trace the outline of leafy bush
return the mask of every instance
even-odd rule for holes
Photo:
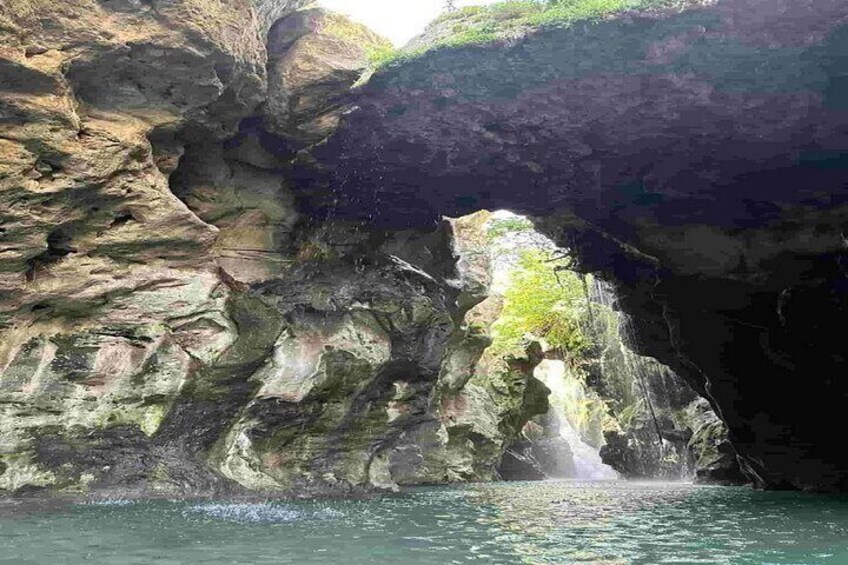
[[[494,327],[494,350],[503,353],[520,350],[528,335],[545,340],[550,346],[577,355],[587,344],[587,336],[583,333],[584,321],[588,313],[588,304],[580,275],[568,269],[571,261],[567,258],[560,258],[545,250],[531,249],[523,253],[505,296],[504,310],[501,317]]]
[[[390,44],[373,47],[367,50],[368,58],[370,65],[375,68],[378,68],[399,60],[402,58],[402,52],[400,51]]]

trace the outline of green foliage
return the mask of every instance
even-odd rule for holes
[[[588,305],[580,276],[569,269],[570,261],[566,258],[557,258],[549,251],[534,249],[523,252],[510,287],[506,293],[503,314],[494,327],[495,340],[492,347],[500,354],[520,350],[528,335],[543,339],[552,347],[575,354],[580,352],[587,344],[587,338],[582,330],[588,311]]]
[[[381,67],[402,59],[402,52],[390,44],[381,44],[383,45],[374,46],[366,50],[369,62],[372,67],[377,68]]]
[[[520,217],[512,218],[498,218],[491,220],[487,229],[487,236],[490,241],[498,239],[512,233],[520,233],[531,232],[535,229],[533,223],[526,218]]]
[[[641,417],[644,412],[644,403],[642,399],[638,399],[634,403],[629,405],[622,409],[618,416],[618,420],[619,424],[623,430],[628,430],[634,427],[636,421]]]
[[[508,0],[484,6],[474,6],[443,14],[430,25],[440,31],[440,36],[430,47],[409,51],[393,50],[373,59],[372,64],[377,68],[414,59],[434,49],[486,44],[494,41],[518,37],[539,26],[566,27],[580,21],[597,21],[619,12],[632,9],[678,9],[696,3],[700,0]]]

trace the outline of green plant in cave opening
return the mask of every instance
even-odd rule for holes
[[[487,237],[490,242],[497,240],[510,234],[531,232],[535,230],[533,223],[528,218],[517,216],[516,217],[498,218],[493,218],[489,223],[487,231]]]
[[[531,249],[524,252],[520,258],[510,286],[505,295],[504,309],[501,317],[494,326],[493,353],[504,354],[521,350],[529,336],[543,339],[549,346],[566,354],[577,355],[587,346],[587,337],[583,329],[585,325],[584,319],[588,316],[588,305],[579,275],[569,269],[570,259],[547,250]]]
[[[628,349],[623,337],[620,314],[604,301],[594,301],[590,289],[595,286],[592,276],[577,273],[567,252],[535,232],[533,224],[525,218],[507,215],[490,220],[487,236],[497,253],[510,253],[513,258],[505,262],[509,269],[509,281],[504,294],[504,304],[500,319],[492,327],[493,343],[487,353],[504,359],[520,357],[532,340],[543,340],[566,364],[568,377],[585,393],[562,398],[559,407],[588,444],[599,448],[604,442],[604,432],[625,433],[651,425],[656,429],[659,445],[664,444],[657,416],[643,381],[644,361]],[[484,385],[504,400],[520,394],[526,372],[520,372],[521,378],[512,378],[510,372],[489,371]],[[536,234],[540,238],[526,237],[525,233]]]
[[[403,59],[402,52],[390,44],[372,46],[366,52],[370,66],[373,68],[378,68]]]

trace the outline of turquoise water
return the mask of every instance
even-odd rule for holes
[[[680,484],[546,482],[542,483],[510,483],[416,490],[410,493],[360,500],[318,501],[140,501],[118,500],[41,509],[8,503],[0,505],[0,564],[114,564],[118,565],[247,564],[437,565],[475,563],[496,564],[730,564],[848,564],[848,499],[792,493],[762,493],[742,488],[702,487]]]

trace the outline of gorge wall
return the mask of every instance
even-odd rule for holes
[[[249,489],[311,494],[497,477],[501,456],[532,418],[548,411],[546,388],[531,375],[541,351],[479,367],[493,321],[488,256],[479,249],[485,214],[445,221],[484,209],[508,208],[535,216],[538,227],[580,256],[580,269],[601,273],[619,289],[619,303],[635,322],[636,347],[674,368],[720,415],[747,470],[764,486],[828,489],[848,488],[848,465],[831,422],[847,395],[839,324],[846,312],[845,236],[848,9],[842,2],[725,1],[536,30],[489,45],[437,49],[384,68],[351,92],[382,40],[360,26],[295,1],[275,0],[13,0],[0,6],[0,490],[107,489],[187,493]],[[479,371],[492,370],[506,386],[499,398]]]

